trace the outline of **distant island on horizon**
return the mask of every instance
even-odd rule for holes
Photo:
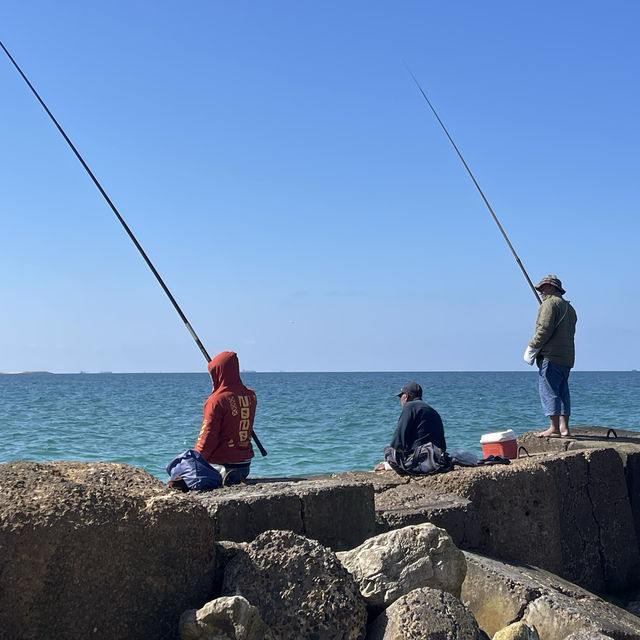
[[[23,375],[27,374],[31,375],[35,374],[40,375],[80,375],[78,374],[87,375],[111,374],[114,372],[108,371],[90,372],[82,370],[78,372],[54,372],[42,370],[24,370],[26,371],[8,372],[0,372],[0,375]]]
[[[18,372],[0,372],[0,375],[14,375],[35,374],[45,374],[54,375],[52,372],[48,371],[20,371]]]

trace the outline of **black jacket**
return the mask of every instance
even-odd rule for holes
[[[407,454],[420,445],[431,442],[442,450],[446,451],[446,443],[443,424],[440,415],[427,403],[419,399],[416,399],[405,403],[398,421],[390,446]]]

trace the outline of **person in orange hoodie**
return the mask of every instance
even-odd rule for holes
[[[213,391],[204,404],[203,421],[194,449],[198,452],[229,481],[224,484],[231,484],[247,477],[250,470],[251,459],[254,455],[251,440],[257,402],[256,392],[242,384],[237,353],[229,351],[224,351],[215,356],[207,365],[213,384]]]

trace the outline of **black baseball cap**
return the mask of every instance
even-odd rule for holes
[[[422,388],[417,382],[411,381],[403,385],[399,393],[395,395],[399,397],[405,394],[418,398],[422,398]]]

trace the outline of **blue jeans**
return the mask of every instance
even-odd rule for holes
[[[570,395],[568,381],[570,371],[570,367],[556,364],[545,359],[539,369],[539,391],[542,407],[546,416],[557,415],[570,415]]]

